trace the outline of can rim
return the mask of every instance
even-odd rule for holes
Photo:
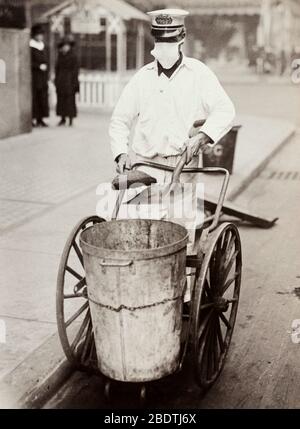
[[[88,243],[84,240],[83,235],[87,233],[90,229],[97,227],[103,223],[86,228],[80,235],[80,239],[79,240],[82,250],[92,256],[95,256],[111,260],[126,260],[130,259],[137,260],[154,259],[163,256],[171,255],[178,252],[187,246],[189,235],[187,229],[183,226],[174,222],[159,220],[151,220],[152,223],[165,223],[172,224],[186,232],[183,238],[175,242],[162,246],[150,249],[135,249],[124,251],[126,250],[118,250],[95,246]],[[130,222],[130,220],[118,220],[106,221],[111,223],[120,222]],[[148,219],[132,219],[132,221],[140,220],[149,221]]]

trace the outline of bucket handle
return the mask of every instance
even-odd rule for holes
[[[100,266],[105,267],[127,267],[133,265],[133,261],[132,260],[130,261],[119,262],[113,261],[110,262],[108,261],[103,260],[99,262]]]

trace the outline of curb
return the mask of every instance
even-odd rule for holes
[[[256,166],[250,174],[241,180],[240,184],[235,187],[230,191],[228,193],[227,200],[232,202],[235,199],[251,184],[253,180],[259,176],[259,175],[270,161],[284,146],[286,144],[291,140],[291,138],[295,136],[296,132],[296,128],[293,128],[284,139],[282,139],[281,143],[276,146],[261,162],[261,163]]]
[[[44,343],[27,356],[14,370],[4,376],[0,381],[0,398],[3,398],[4,404],[0,404],[0,408],[21,409],[39,409],[61,386],[70,376],[74,370],[65,357],[62,350],[58,334],[54,334],[46,339]]]

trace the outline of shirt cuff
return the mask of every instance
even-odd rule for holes
[[[210,124],[204,124],[199,132],[202,132],[206,134],[212,141],[212,143],[207,144],[211,147],[215,146],[218,142],[219,141],[231,130],[232,127],[231,123],[228,127],[223,127],[218,129]]]
[[[217,141],[217,137],[216,135],[211,128],[212,127],[207,126],[204,124],[199,131],[205,134],[210,138],[212,142],[211,143],[207,143],[209,144],[207,145],[214,146]]]

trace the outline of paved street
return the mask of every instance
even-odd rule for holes
[[[1,213],[0,255],[2,276],[1,281],[0,319],[6,323],[7,344],[0,344],[0,376],[12,369],[56,330],[55,311],[55,294],[56,278],[60,255],[71,227],[82,217],[95,213],[96,198],[95,191],[97,184],[111,179],[113,165],[108,144],[107,127],[109,114],[81,114],[73,129],[55,129],[56,120],[51,118],[51,129],[34,131],[32,135],[21,136],[0,142],[2,165],[0,187]],[[290,341],[291,320],[300,318],[300,306],[294,290],[300,287],[296,263],[299,247],[296,237],[299,232],[298,214],[299,210],[299,134],[274,158],[266,170],[239,199],[238,203],[268,216],[280,216],[280,224],[273,230],[265,231],[241,227],[245,264],[242,300],[231,354],[226,370],[214,390],[200,403],[194,389],[183,383],[180,387],[182,393],[178,400],[172,396],[172,405],[213,407],[256,406],[276,406],[282,400],[286,406],[296,406],[290,402],[297,399],[296,384],[291,382],[299,374],[296,363],[299,358],[299,348]],[[300,88],[292,85],[272,85],[268,86],[240,84],[226,86],[240,114],[269,116],[293,121],[299,127]],[[98,397],[98,383],[76,373],[76,390],[67,388],[63,396],[55,399],[57,406],[74,406],[74,393],[78,394],[77,406],[84,398],[91,397],[91,406],[101,406]],[[162,406],[169,391],[167,387],[167,393],[159,398]],[[281,391],[280,379],[284,385]]]

